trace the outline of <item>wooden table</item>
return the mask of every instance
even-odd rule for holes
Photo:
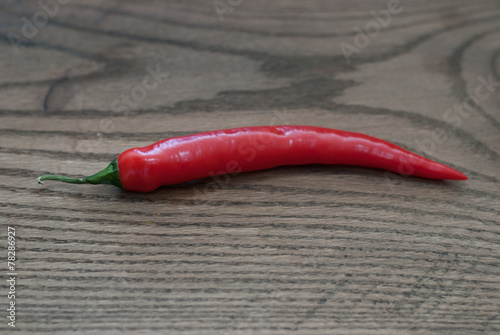
[[[7,318],[10,301],[15,301],[15,334],[480,334],[500,333],[499,221],[500,173],[500,3],[496,1],[350,1],[271,1],[227,0],[207,1],[52,1],[44,8],[36,1],[5,1],[0,1],[0,160],[0,205],[3,293],[1,334],[14,333]],[[277,124],[306,124],[360,132],[379,137],[460,170],[471,178],[466,182],[433,181],[396,175],[375,169],[341,166],[285,167],[163,188],[148,194],[129,193],[110,186],[74,185],[50,182],[39,188],[34,178],[47,172],[78,176],[96,173],[124,149],[145,145],[167,137],[230,127]],[[15,229],[15,267],[7,269],[7,228]],[[4,296],[13,271],[16,300]]]

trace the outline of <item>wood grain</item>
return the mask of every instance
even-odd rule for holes
[[[401,1],[399,12],[347,61],[340,44],[356,45],[356,26],[363,30],[376,14],[387,9],[389,1],[222,1],[236,5],[220,17],[211,1],[73,1],[57,6],[57,12],[28,39],[22,27],[42,10],[38,2],[4,0],[0,2],[0,218],[2,234],[0,245],[7,255],[7,226],[16,228],[17,243],[16,330],[20,334],[496,334],[500,332],[500,218],[500,83],[500,3],[496,1]],[[68,185],[49,181],[39,188],[34,178],[42,174],[88,175],[99,171],[122,150],[151,143],[163,138],[222,128],[272,124],[305,124],[356,131],[380,137],[465,172],[470,178],[467,182],[446,182],[407,178],[377,170],[342,166],[283,167],[215,180],[208,179],[159,189],[149,194],[128,193],[109,186]],[[14,333],[5,318],[9,300],[3,295],[1,333]],[[143,82],[151,70],[165,74],[154,81]],[[12,32],[24,39],[13,48]],[[1,281],[7,279],[6,256]],[[122,101],[124,95],[133,95],[128,105]]]

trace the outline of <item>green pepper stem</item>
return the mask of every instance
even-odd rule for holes
[[[106,168],[99,172],[93,175],[87,177],[81,178],[74,178],[58,175],[44,175],[37,178],[38,185],[43,185],[43,180],[55,180],[67,183],[80,184],[107,184],[114,185],[118,187],[123,189],[120,179],[119,174],[117,158],[115,158]]]

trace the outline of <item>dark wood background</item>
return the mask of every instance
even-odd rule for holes
[[[7,225],[16,228],[17,311],[16,330],[20,334],[487,334],[500,333],[499,221],[500,173],[500,1],[403,1],[377,33],[373,14],[387,9],[389,1],[252,1],[220,0],[227,12],[219,16],[212,1],[72,1],[51,7],[53,16],[44,15],[38,1],[1,0],[0,5],[0,203],[2,265],[1,333],[14,332],[7,324]],[[403,177],[368,168],[312,166],[279,168],[234,176],[220,185],[209,179],[141,194],[125,192],[110,186],[71,185],[48,181],[40,188],[34,179],[44,172],[78,176],[96,173],[122,151],[167,137],[231,127],[272,124],[305,124],[356,131],[380,137],[462,171],[471,178],[465,182],[445,182]],[[164,73],[153,89],[143,89],[143,78],[153,69]],[[347,62],[341,50],[348,45],[359,47]],[[355,31],[372,28],[368,42]],[[128,106],[121,99],[132,93]]]

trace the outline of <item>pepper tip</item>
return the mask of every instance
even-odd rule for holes
[[[464,174],[456,170],[455,171],[453,178],[453,179],[458,180],[468,180],[468,177]]]

